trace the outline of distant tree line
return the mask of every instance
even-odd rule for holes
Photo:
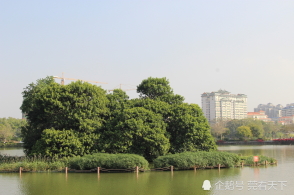
[[[52,77],[47,77],[29,85],[24,89],[23,94],[24,99],[21,108],[22,112],[27,114],[27,123],[21,130],[24,141],[25,154],[29,155],[36,154],[43,154],[49,156],[59,155],[60,156],[75,156],[89,154],[96,152],[119,153],[132,153],[141,155],[150,160],[154,159],[159,156],[169,153],[177,153],[187,151],[211,151],[216,149],[215,143],[210,131],[210,127],[199,106],[195,104],[184,103],[184,97],[174,94],[169,82],[166,78],[149,78],[142,81],[136,88],[140,98],[130,99],[125,92],[119,89],[114,90],[112,94],[106,94],[106,91],[100,87],[81,81],[73,82],[67,85],[61,85],[55,82]]]
[[[211,122],[211,131],[213,136],[218,140],[228,139],[233,140],[245,140],[264,139],[268,140],[278,138],[286,138],[294,136],[294,124],[284,125],[274,122],[266,122],[249,118],[244,119],[236,119],[230,120],[218,119]]]
[[[0,118],[0,141],[2,142],[19,141],[22,139],[21,136],[21,126],[25,125],[26,123],[26,121],[22,119],[18,119],[10,117],[8,118]]]

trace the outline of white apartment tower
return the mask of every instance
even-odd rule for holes
[[[236,94],[238,95],[232,94],[231,93],[225,90],[218,90],[218,91],[210,93],[206,92],[201,95],[202,99],[202,109],[208,121],[212,121],[219,118],[224,119],[240,119],[247,118],[247,96],[243,94]]]

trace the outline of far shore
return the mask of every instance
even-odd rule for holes
[[[217,142],[217,145],[291,145],[293,144],[294,146],[294,142],[286,142],[270,141],[223,141],[221,142]]]
[[[9,147],[23,147],[23,143],[18,143],[20,142],[16,143],[10,142],[3,143],[4,142],[0,143],[0,148]]]

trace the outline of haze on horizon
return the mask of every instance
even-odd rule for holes
[[[164,1],[160,0],[142,1],[96,1],[92,0],[86,1],[26,1],[14,0],[0,2],[0,64],[1,68],[0,103],[0,117],[10,117],[21,118],[20,108],[22,101],[21,91],[29,84],[47,76],[60,76],[64,71],[65,77],[105,82],[109,83],[100,85],[105,89],[112,89],[121,83],[136,86],[144,79],[151,77],[167,77],[174,92],[185,97],[185,102],[201,104],[201,93],[224,89],[234,94],[242,93],[248,95],[248,111],[252,111],[259,104],[273,103],[284,105],[294,102],[291,87],[294,80],[292,74],[294,67],[294,11],[294,1],[267,1],[263,0],[233,1],[229,0],[219,1],[206,0],[200,1]],[[132,98],[138,97],[135,90],[126,92]]]

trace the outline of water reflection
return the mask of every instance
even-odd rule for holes
[[[22,194],[78,194],[147,194],[194,194],[194,193],[206,195],[210,194],[210,191],[203,191],[202,186],[204,180],[210,180],[213,184],[218,178],[219,180],[226,179],[233,179],[240,174],[241,169],[237,168],[238,169],[221,169],[219,172],[217,169],[211,170],[197,170],[197,172],[191,171],[158,172],[132,173],[122,173],[100,174],[100,175],[93,173],[68,173],[67,178],[65,173],[23,173],[21,179],[16,179],[16,174],[10,174],[15,176],[14,180],[20,183],[21,188],[19,189]]]
[[[2,155],[17,156],[23,156],[25,155],[23,151],[23,148],[21,147],[1,147],[0,150],[0,154]]]

